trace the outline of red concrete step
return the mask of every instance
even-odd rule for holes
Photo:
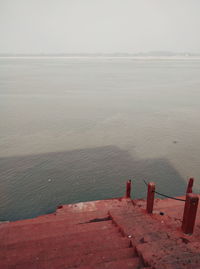
[[[101,200],[86,202],[82,202],[74,204],[67,205],[63,205],[62,208],[57,210],[58,213],[65,213],[84,212],[82,213],[93,211],[107,212],[109,209],[117,206],[118,207],[123,201],[123,199],[119,198],[120,199],[115,199]]]
[[[167,235],[161,228],[162,225],[150,216],[141,212],[141,211],[134,208],[132,210],[128,210],[128,212],[124,214],[123,210],[110,210],[109,214],[110,214],[114,222],[119,228],[125,236],[130,236],[133,240],[134,245],[144,241],[147,239],[151,241],[158,241],[167,237]]]
[[[125,259],[115,261],[107,262],[94,265],[82,266],[81,266],[77,268],[80,269],[137,269],[142,268],[140,262],[139,258],[135,257],[131,258]],[[68,269],[74,269],[78,267],[73,267]]]
[[[107,200],[104,200],[87,202],[68,205],[63,205],[61,209],[57,209],[55,213],[39,216],[35,218],[31,219],[21,220],[13,222],[8,223],[6,222],[1,224],[0,226],[5,226],[9,225],[16,226],[27,225],[31,225],[35,223],[50,222],[56,220],[57,222],[57,218],[68,218],[71,222],[73,218],[81,219],[79,218],[82,216],[87,219],[87,215],[89,218],[102,217],[106,217],[108,214],[108,210],[111,208],[118,206],[123,203],[120,199],[111,199]]]
[[[35,262],[29,262],[17,264],[14,268],[17,269],[62,269],[66,269],[72,267],[78,267],[84,265],[90,265],[90,266],[105,262],[121,260],[122,259],[126,259],[134,257],[134,252],[133,248],[128,248],[124,249],[114,250],[110,251],[106,250],[86,255],[80,255],[75,251],[76,252],[70,254],[70,257],[60,257],[53,259],[48,259],[48,256],[45,261],[41,261],[36,259]],[[4,267],[4,269],[13,269],[13,267]]]
[[[2,228],[8,226],[12,227],[17,226],[24,226],[38,224],[47,223],[57,221],[65,221],[69,223],[79,223],[88,222],[95,219],[99,219],[108,218],[108,212],[101,212],[95,211],[91,211],[89,212],[71,213],[59,214],[53,213],[55,214],[50,214],[42,216],[32,219],[23,220],[12,222],[6,223],[8,222],[2,223],[0,224]]]
[[[97,212],[95,212],[91,213],[79,214],[74,216],[73,214],[69,216],[66,215],[58,216],[55,215],[47,218],[41,219],[37,219],[37,221],[34,220],[27,223],[27,221],[25,220],[17,222],[3,223],[0,224],[0,231],[4,229],[10,228],[12,227],[13,228],[20,229],[20,227],[28,227],[30,228],[36,225],[44,225],[50,224],[54,225],[55,222],[65,223],[69,225],[79,224],[96,222],[100,222],[109,220],[109,215],[107,214],[103,214],[103,215]]]
[[[0,268],[4,268],[5,265],[14,265],[19,263],[30,262],[34,262],[36,258],[41,261],[45,261],[47,259],[54,259],[58,257],[69,257],[73,254],[74,255],[75,253],[79,256],[87,255],[93,253],[97,253],[104,250],[110,251],[112,250],[128,248],[130,244],[129,240],[124,239],[121,241],[117,240],[114,244],[112,242],[104,241],[100,243],[94,241],[86,244],[88,245],[77,245],[77,246],[72,244],[71,249],[70,247],[66,248],[64,242],[59,245],[54,246],[53,241],[49,248],[39,248],[41,247],[35,248],[31,247],[14,250],[1,251]]]
[[[70,213],[60,214],[56,214],[55,216],[55,220],[56,218],[60,220],[60,219],[64,219],[70,222],[78,223],[83,222],[87,222],[92,221],[96,219],[104,219],[109,217],[108,212],[94,211],[90,211],[90,212]]]
[[[132,203],[130,199],[108,199],[110,200],[94,201],[68,205],[64,205],[61,209],[57,209],[55,213],[39,216],[35,218],[31,219],[21,220],[13,222],[7,223],[8,222],[2,223],[0,225],[0,229],[4,227],[11,226],[21,226],[34,225],[32,224],[51,222],[61,220],[62,218],[69,222],[73,223],[73,219],[77,222],[86,220],[87,221],[93,218],[98,218],[107,217],[109,209],[114,208],[123,207],[127,205],[127,204],[132,206]],[[80,219],[83,218],[82,220]]]
[[[17,242],[4,245],[0,241],[0,250],[3,249],[11,249],[23,247],[26,248],[30,246],[38,246],[39,244],[43,246],[49,246],[47,245],[52,243],[51,242],[58,243],[62,241],[64,241],[67,243],[73,241],[80,241],[84,242],[89,240],[89,239],[93,240],[97,238],[110,238],[114,236],[117,238],[123,238],[116,227],[114,226],[104,230],[94,230],[83,232],[73,232],[69,234],[65,234],[57,235],[52,234],[48,237],[42,238],[35,238],[24,241],[25,240],[17,241]]]
[[[117,249],[128,248],[130,245],[130,240],[123,238],[119,238],[114,236],[104,239],[100,237],[86,240],[67,241],[62,239],[54,241],[44,242],[37,242],[37,244],[30,243],[27,247],[23,247],[23,245],[19,246],[14,246],[14,248],[0,249],[0,268],[3,268],[3,265],[8,264],[13,265],[17,263],[28,262],[34,262],[36,257],[41,261],[47,259],[52,259],[58,257],[69,257],[77,252],[77,256],[90,254],[105,250],[109,251]]]
[[[198,248],[192,249],[190,243],[186,244],[184,243],[178,242],[178,240],[174,241],[167,239],[165,240],[160,240],[157,242],[150,241],[144,244],[137,244],[136,249],[138,254],[146,263],[151,265],[153,268],[158,269],[162,268],[169,269],[176,269],[182,268],[180,269],[200,268],[198,264],[200,254],[199,253]]]
[[[107,221],[90,223],[85,224],[71,225],[70,224],[65,222],[66,221],[57,221],[59,222],[55,222],[46,224],[45,223],[39,224],[34,224],[31,228],[31,230],[29,225],[21,227],[20,226],[12,227],[7,227],[3,229],[0,229],[0,245],[6,245],[16,243],[21,241],[25,242],[26,241],[35,240],[49,237],[53,237],[61,235],[68,235],[76,233],[87,232],[96,230],[100,230],[99,231],[108,229],[113,228],[112,221]]]

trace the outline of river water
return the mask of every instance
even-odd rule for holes
[[[132,197],[137,198],[146,197],[146,189],[143,179],[156,182],[156,189],[169,195],[180,195],[184,193],[188,176],[195,176],[195,191],[199,190],[200,180],[200,59],[142,59],[120,58],[0,58],[0,220],[13,220],[27,218],[55,211],[56,205],[74,202],[118,197],[125,194],[125,180],[132,179],[133,183]]]

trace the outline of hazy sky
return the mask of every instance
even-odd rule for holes
[[[194,52],[200,52],[200,0],[0,0],[0,53],[59,53],[63,52],[67,53],[90,52],[133,52],[163,50],[181,52],[185,51]]]

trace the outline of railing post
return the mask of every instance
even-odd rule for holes
[[[189,178],[188,183],[187,189],[186,193],[192,193],[192,189],[194,180],[194,178]]]
[[[131,196],[131,180],[128,180],[126,183],[126,198],[130,198]]]
[[[196,216],[198,204],[199,198],[197,195],[190,193],[189,192],[186,196],[186,200],[184,210],[182,225],[182,229],[185,234],[192,234],[193,232],[194,227],[195,223]]]
[[[151,214],[153,211],[154,200],[155,188],[155,183],[151,182],[149,183],[148,184],[147,199],[146,210],[148,214]]]

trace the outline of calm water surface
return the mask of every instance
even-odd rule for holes
[[[146,60],[124,59],[71,59],[67,58],[27,59],[6,59],[0,58],[0,220],[11,220],[27,218],[51,212],[60,204],[122,196],[125,190],[125,181],[133,178],[133,197],[144,197],[146,192],[145,186],[142,179],[152,180],[156,182],[158,190],[170,195],[180,195],[184,193],[187,177],[192,176],[196,177],[195,186],[197,192],[200,187],[200,60]]]

